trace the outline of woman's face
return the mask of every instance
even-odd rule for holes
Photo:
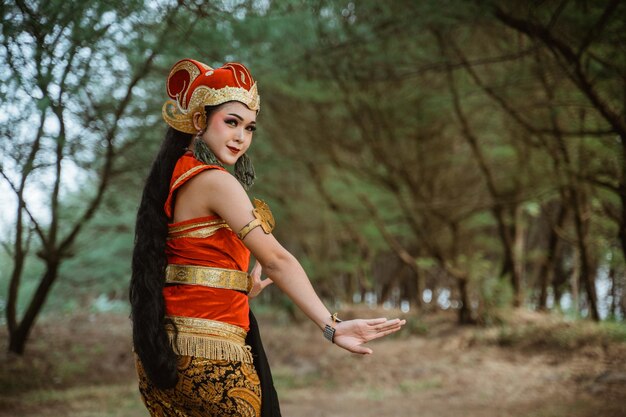
[[[202,138],[220,162],[224,165],[234,165],[237,160],[247,151],[251,143],[253,133],[256,129],[256,111],[251,110],[242,103],[233,101],[234,102],[228,102],[218,107],[210,116],[207,129],[202,136]]]

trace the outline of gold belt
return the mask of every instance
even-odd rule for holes
[[[200,285],[210,287],[238,290],[247,293],[251,290],[253,282],[250,276],[245,272],[237,270],[201,266],[169,264],[166,268],[166,272],[165,283]]]
[[[175,352],[179,355],[200,357],[208,359],[238,361],[252,363],[251,348],[245,344],[246,331],[238,326],[213,320],[176,316],[167,316],[165,327]]]

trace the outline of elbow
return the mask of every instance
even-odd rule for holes
[[[262,262],[261,261],[265,274],[273,279],[278,278],[279,280],[282,275],[282,272],[288,269],[293,262],[297,262],[294,256],[282,247],[282,250],[277,251],[273,253]]]

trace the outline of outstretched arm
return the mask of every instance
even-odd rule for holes
[[[271,233],[267,234],[258,226],[244,238],[244,242],[263,267],[266,273],[281,290],[322,330],[328,325],[334,326],[336,330],[334,340],[336,344],[352,352],[364,354],[372,353],[371,349],[362,346],[362,344],[397,331],[406,323],[403,319],[388,320],[383,318],[370,320],[352,320],[334,324],[330,313],[315,292],[304,270],[296,258],[283,247]],[[234,177],[222,171],[209,171],[199,175],[197,184],[203,186],[203,203],[208,211],[217,214],[227,222],[233,231],[237,232],[254,219],[252,213],[253,207],[246,193]]]

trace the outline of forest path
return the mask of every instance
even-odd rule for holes
[[[562,347],[552,345],[540,346],[520,342],[504,347],[503,342],[514,340],[498,328],[456,327],[452,315],[438,314],[418,323],[408,323],[414,329],[428,329],[423,335],[411,334],[410,327],[397,337],[371,343],[376,354],[362,357],[348,354],[323,340],[315,327],[307,322],[296,325],[274,317],[262,317],[261,322],[265,346],[271,363],[284,417],[360,416],[479,417],[617,417],[626,415],[626,343],[586,339],[588,343],[572,347],[571,338],[564,341]],[[28,353],[24,358],[3,355],[0,364],[0,417],[60,416],[76,417],[147,416],[137,392],[132,356],[130,352],[129,322],[125,316],[113,314],[67,316],[59,321],[45,319],[36,327]],[[552,318],[525,312],[525,318],[516,324],[520,329],[536,326],[538,321],[551,322]],[[2,328],[2,347],[6,350],[6,329]],[[550,327],[532,327],[539,333]]]

